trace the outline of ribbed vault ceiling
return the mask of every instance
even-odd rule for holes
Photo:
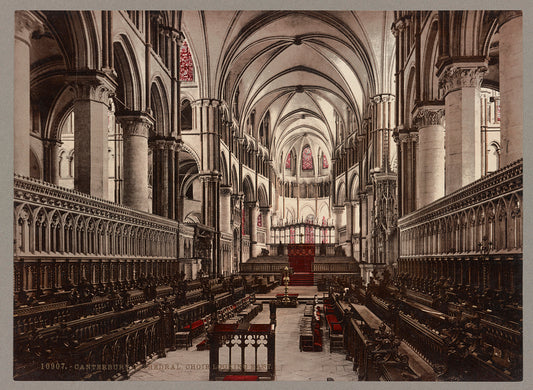
[[[195,63],[200,98],[215,97],[232,105],[234,119],[238,121],[241,129],[248,129],[246,123],[253,112],[256,119],[250,133],[254,134],[267,112],[270,116],[269,148],[273,160],[278,161],[305,136],[312,143],[317,143],[330,159],[337,141],[335,120],[348,131],[358,127],[370,98],[376,93],[393,93],[394,39],[390,30],[393,16],[391,11],[338,12],[310,11],[184,11],[183,26]],[[350,119],[353,124],[348,130]]]

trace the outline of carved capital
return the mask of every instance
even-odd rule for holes
[[[158,23],[161,23],[163,20],[163,18],[160,12],[161,11],[151,11],[150,17],[151,19],[152,20]]]
[[[342,214],[345,210],[345,206],[343,205],[337,205],[333,206],[332,210],[334,214]]]
[[[444,110],[441,108],[419,108],[416,113],[413,119],[413,125],[418,129],[430,126],[440,125],[441,127],[444,123]]]
[[[185,38],[183,33],[175,28],[174,27],[161,25],[160,28],[160,34],[170,38],[172,41],[177,43],[180,47],[185,39]]]
[[[393,131],[392,133],[392,137],[394,141],[397,145],[400,144],[400,133],[397,131]]]
[[[166,149],[172,152],[174,152],[179,148],[178,144],[175,139],[171,139],[166,141]]]
[[[244,195],[241,191],[241,193],[235,193],[231,195],[232,199],[236,202],[239,202],[243,200],[244,199]]]
[[[63,144],[63,142],[59,140],[43,138],[42,140],[43,144],[46,149],[50,149],[58,146]]]
[[[149,131],[154,124],[154,120],[149,114],[142,112],[131,112],[117,115],[116,119],[121,125],[124,133],[124,137],[137,136],[148,138]]]
[[[401,19],[397,21],[394,26],[396,28],[397,32],[401,33],[405,28],[405,24],[403,20],[404,19]]]
[[[75,95],[75,100],[90,100],[99,102],[107,105],[109,102],[110,95],[115,92],[117,85],[116,81],[113,79],[106,73],[99,71],[92,71],[94,72],[85,73],[77,72],[71,75],[67,78],[70,87],[73,91]]]
[[[271,210],[269,206],[262,206],[264,207],[259,207],[260,212],[264,215],[269,215],[267,214],[271,212]]]
[[[370,118],[366,118],[363,120],[362,127],[362,133],[365,134],[366,134],[370,126]]]
[[[221,174],[219,172],[215,171],[202,171],[199,176],[200,180],[203,182],[209,183],[210,182],[215,183],[220,181]]]
[[[207,107],[220,107],[222,106],[222,102],[220,100],[214,99],[200,99],[193,102],[192,105]]]
[[[253,200],[255,201],[245,201],[244,204],[246,207],[253,209],[257,209],[258,208],[258,204],[257,201]]]
[[[403,133],[398,133],[399,141],[399,142],[403,143],[403,144],[408,142],[410,139],[410,134],[405,132],[401,132]]]
[[[232,186],[228,185],[221,185],[220,188],[220,194],[226,196],[231,196],[232,194]]]
[[[371,102],[375,104],[377,104],[389,102],[394,102],[395,100],[395,96],[391,94],[378,94],[380,95],[375,95],[375,96],[371,98]]]
[[[468,65],[462,66],[458,64],[454,64],[445,69],[445,70],[440,77],[438,86],[444,90],[444,95],[462,88],[480,88],[484,73],[488,70],[486,64]]]
[[[150,142],[150,146],[154,149],[162,150],[166,149],[167,144],[165,140],[161,139],[157,139]]]
[[[19,39],[29,44],[31,36],[34,32],[38,32],[40,34],[44,34],[44,26],[42,22],[37,19],[30,11],[15,11],[15,27],[14,25],[15,38]]]

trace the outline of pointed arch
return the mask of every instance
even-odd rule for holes
[[[268,207],[269,203],[268,194],[264,185],[262,184],[260,184],[258,188],[258,198],[259,206],[262,207]]]
[[[252,201],[256,200],[255,192],[253,182],[249,175],[246,174],[243,181],[243,190],[245,201]]]
[[[159,77],[155,77],[150,89],[151,95],[151,106],[155,120],[154,132],[158,136],[162,136],[166,137],[170,135],[169,121],[169,109],[167,95],[162,81]]]
[[[118,112],[123,110],[130,111],[141,110],[142,94],[143,91],[138,63],[133,47],[128,37],[124,34],[119,34],[113,43],[114,57],[114,67],[118,76],[117,80],[118,84],[116,92],[115,103]]]

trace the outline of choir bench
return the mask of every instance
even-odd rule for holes
[[[328,330],[330,341],[330,353],[334,350],[342,350],[344,346],[343,339],[343,327],[340,321],[335,313],[335,305],[332,300],[329,298],[324,301],[324,309]]]

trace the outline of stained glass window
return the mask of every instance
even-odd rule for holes
[[[180,81],[194,81],[194,69],[193,65],[192,56],[186,41],[184,41],[181,48],[180,55]]]
[[[288,154],[286,160],[285,167],[286,169],[290,169],[291,167],[291,160],[292,152]]]
[[[322,161],[323,169],[325,169],[329,167],[328,161],[326,156],[324,153],[322,156]]]
[[[296,228],[292,227],[290,229],[290,243],[293,244],[295,243],[295,229]]]
[[[327,225],[327,221],[325,216],[323,216],[322,225],[325,226]]]
[[[257,227],[262,227],[262,216],[263,215],[259,214],[257,220]]]
[[[313,168],[312,152],[310,147],[306,146],[303,150],[302,155],[302,170],[312,170]]]
[[[314,219],[313,215],[309,215],[306,219],[305,234],[305,243],[314,243],[314,227],[312,226],[314,223]]]
[[[328,230],[326,229],[322,229],[321,231],[322,239],[322,243],[328,243]]]
[[[309,225],[306,225],[305,228],[305,243],[311,244],[309,243],[314,243],[314,230],[313,226]]]

